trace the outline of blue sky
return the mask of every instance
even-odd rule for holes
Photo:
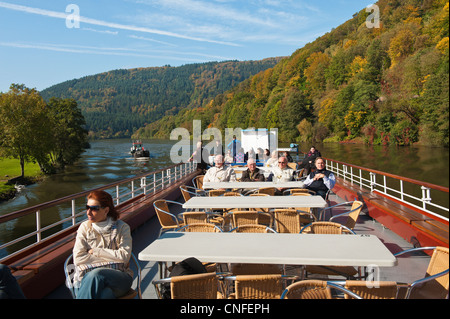
[[[0,92],[7,92],[11,83],[17,83],[41,90],[64,81],[117,69],[125,69],[141,67],[156,67],[169,64],[173,66],[212,61],[235,60],[257,60],[269,57],[290,55],[296,50],[351,18],[353,14],[374,2],[369,0],[317,0],[313,1],[299,0],[86,0],[43,0],[29,1],[0,0]]]

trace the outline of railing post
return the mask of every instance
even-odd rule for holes
[[[36,213],[36,229],[37,233],[36,234],[37,238],[37,242],[40,242],[42,238],[41,233],[41,221],[40,210],[37,210]]]
[[[426,209],[426,205],[427,203],[431,203],[432,198],[431,200],[430,188],[423,186],[421,187],[422,191],[422,196],[423,208]]]
[[[372,193],[374,190],[374,186],[376,183],[376,174],[372,172],[368,173],[370,174],[370,187]]]
[[[403,184],[403,182],[404,181],[400,180],[400,195],[402,202],[404,199]]]
[[[352,185],[353,183],[353,167],[350,167],[350,178]]]
[[[359,169],[359,178],[360,182],[359,182],[361,189],[363,186],[363,184],[362,171],[363,170]]]
[[[146,195],[146,178],[144,177],[142,177],[140,181],[140,187],[144,189],[144,195]]]
[[[76,223],[76,219],[75,214],[76,214],[75,210],[76,210],[75,204],[75,200],[73,198],[71,202],[72,206],[72,225],[74,226]]]
[[[117,185],[116,188],[116,205],[119,205],[120,204],[119,193],[119,185]]]
[[[134,187],[134,180],[132,180],[131,183],[131,190],[132,198],[136,197],[135,196]]]

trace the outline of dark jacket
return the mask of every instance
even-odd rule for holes
[[[263,173],[262,174],[258,168],[256,168],[254,173],[251,176],[250,170],[248,169],[242,173],[242,175],[240,181],[244,182],[257,181],[265,181],[265,177]]]

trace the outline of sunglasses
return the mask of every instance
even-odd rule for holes
[[[93,211],[98,211],[103,207],[99,206],[92,206],[86,205],[86,210],[90,210],[89,209]]]
[[[280,164],[287,164],[287,162],[277,162]]]

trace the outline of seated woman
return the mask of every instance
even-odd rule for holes
[[[315,161],[315,165],[317,169],[313,172],[309,174],[304,182],[306,188],[314,191],[325,199],[327,192],[333,188],[335,184],[336,180],[334,175],[332,172],[325,169],[325,162],[321,157],[317,157]]]
[[[87,197],[88,201],[86,207],[88,220],[82,223],[77,232],[76,240],[73,251],[73,257],[77,272],[74,279],[74,285],[76,289],[77,299],[114,299],[125,295],[129,290],[133,281],[133,274],[129,267],[129,261],[131,257],[132,245],[132,239],[129,226],[124,222],[118,219],[118,213],[115,209],[111,195],[103,191],[93,191]]]

